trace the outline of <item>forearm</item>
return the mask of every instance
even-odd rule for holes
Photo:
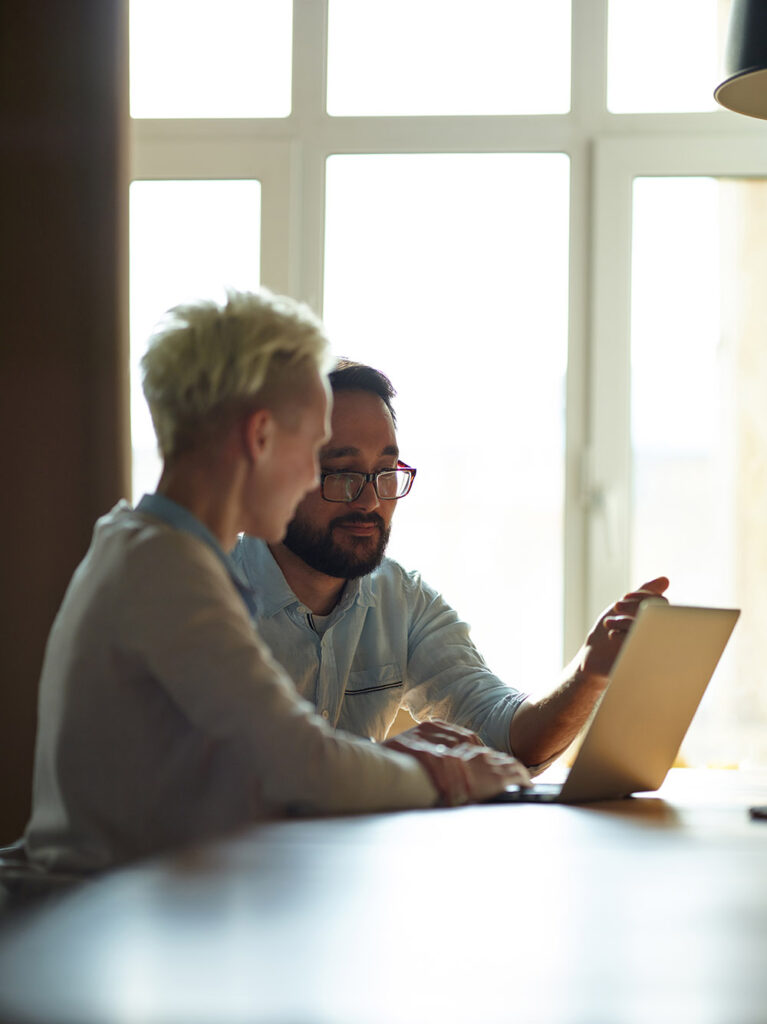
[[[608,682],[607,677],[588,674],[582,670],[581,652],[564,670],[562,683],[549,694],[536,700],[529,698],[519,707],[510,724],[509,733],[511,750],[527,766],[540,765],[562,754],[581,731]]]

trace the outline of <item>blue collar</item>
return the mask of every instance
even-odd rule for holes
[[[136,506],[136,511],[146,514],[160,520],[175,529],[189,533],[203,542],[213,551],[224,566],[252,616],[255,609],[255,600],[253,592],[239,568],[225,552],[212,532],[186,508],[161,494],[154,493],[144,495]]]

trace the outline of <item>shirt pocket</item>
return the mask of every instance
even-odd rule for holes
[[[339,725],[357,734],[382,740],[396,715],[402,698],[403,688],[403,674],[400,666],[393,663],[349,672]]]

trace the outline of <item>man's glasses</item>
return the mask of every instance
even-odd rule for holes
[[[322,498],[332,502],[353,502],[360,496],[367,482],[372,482],[376,494],[379,500],[395,500],[409,494],[417,470],[399,461],[397,467],[370,473],[347,471],[333,472],[320,472]]]

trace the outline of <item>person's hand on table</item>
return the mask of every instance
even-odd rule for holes
[[[415,757],[428,772],[440,795],[441,803],[452,806],[475,802],[491,797],[510,785],[529,785],[531,780],[525,767],[514,757],[483,746],[476,734],[468,730],[438,721],[423,723],[384,742],[387,747]]]
[[[665,577],[660,577],[643,584],[636,590],[629,593],[605,610],[595,624],[588,636],[582,649],[580,667],[582,672],[589,676],[608,677],[612,667],[626,637],[635,620],[642,602],[649,599],[666,600],[662,595],[669,585],[669,580]]]
[[[396,745],[407,737],[419,739],[432,744],[440,744],[450,748],[467,743],[482,747],[482,741],[476,733],[464,727],[459,726],[437,719],[432,719],[417,724],[413,727],[385,741],[383,745],[396,749],[402,749]]]

